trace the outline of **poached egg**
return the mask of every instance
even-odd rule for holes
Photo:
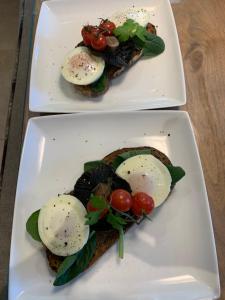
[[[93,55],[87,47],[83,46],[80,46],[73,49],[66,57],[61,69],[62,76],[69,82],[78,85],[87,85],[92,83],[98,80],[102,74],[104,70],[105,66],[105,62],[103,58],[98,56]]]
[[[52,198],[41,208],[38,220],[38,229],[40,237],[44,245],[53,253],[59,256],[68,256],[73,254],[79,251],[86,243],[88,239],[89,235],[89,225],[85,225],[86,220],[85,216],[87,212],[85,208],[81,202],[76,198],[70,195],[60,195],[60,196]]]
[[[110,21],[115,22],[113,23],[117,26],[115,27],[123,25],[123,23],[125,23],[127,19],[131,19],[138,23],[140,25],[145,27],[150,20],[151,16],[150,17],[150,13],[147,9],[143,8],[137,8],[133,7],[135,8],[130,8],[120,12],[117,12],[111,16]]]
[[[167,168],[161,161],[150,154],[145,154],[141,155],[137,155],[127,159],[121,164],[119,166],[116,171],[117,175],[118,175],[124,179],[129,183],[134,194],[138,192],[143,192],[147,194],[153,198],[156,207],[160,205],[165,201],[169,194],[172,180],[169,172]]]

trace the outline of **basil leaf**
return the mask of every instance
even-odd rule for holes
[[[41,242],[41,240],[38,230],[38,219],[40,211],[41,210],[38,210],[33,213],[32,214],[28,219],[26,223],[26,229],[27,231],[32,237],[34,239],[37,241]]]
[[[185,171],[180,167],[179,166],[167,165],[167,167],[170,173],[172,180],[171,186],[172,184],[172,186],[176,184],[179,180],[185,176]]]
[[[97,223],[99,219],[102,212],[102,210],[98,210],[100,211],[92,211],[87,213],[85,217],[87,218],[87,221],[84,223],[87,225],[93,225]]]
[[[119,165],[127,159],[134,156],[138,155],[147,154],[151,154],[151,150],[149,149],[142,149],[138,150],[138,149],[136,150],[131,150],[118,155],[113,161],[112,163],[112,167],[113,167],[115,171]]]
[[[107,88],[109,83],[109,80],[107,76],[104,71],[104,73],[101,76],[97,81],[90,85],[92,91],[97,92],[95,93],[100,93],[104,92]]]
[[[60,271],[60,273],[58,273],[54,282],[54,286],[59,286],[63,285],[67,283],[76,277],[85,270],[88,266],[96,250],[96,233],[93,231],[90,235],[88,240],[84,247],[77,253],[77,257],[75,258],[74,256],[74,262],[71,266],[70,263],[72,263],[72,259],[65,264],[65,272],[63,272],[63,267]]]
[[[101,160],[97,160],[95,161],[90,161],[85,163],[84,166],[84,172],[92,170],[98,167],[103,164],[105,163]]]
[[[109,207],[108,203],[106,201],[103,197],[99,196],[92,195],[90,199],[92,206],[95,208],[102,210]]]

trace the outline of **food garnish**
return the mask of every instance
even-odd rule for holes
[[[173,166],[167,156],[155,148],[148,147],[118,149],[100,160],[92,161],[84,163],[84,172],[76,182],[73,191],[68,195],[60,195],[49,200],[42,208],[31,215],[26,224],[27,232],[37,241],[41,242],[46,249],[47,257],[51,268],[57,272],[54,286],[62,285],[72,280],[89,267],[108,249],[118,240],[118,254],[120,258],[124,258],[124,233],[134,224],[139,224],[145,220],[152,220],[149,216],[155,208],[164,202],[175,185],[185,174],[183,168]]]

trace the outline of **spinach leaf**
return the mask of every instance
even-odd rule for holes
[[[135,43],[137,47],[143,49],[143,55],[146,56],[154,56],[159,54],[163,52],[165,48],[165,44],[163,40],[158,36],[147,31],[146,28],[140,25],[133,20],[129,19],[124,23],[124,24],[116,28],[113,33],[118,38],[120,42],[124,42],[130,39],[132,39]]]
[[[37,241],[41,242],[41,239],[39,235],[38,228],[38,219],[40,211],[41,210],[38,210],[33,213],[32,214],[28,219],[26,223],[26,229],[27,231],[32,237],[34,239]]]
[[[59,278],[72,267],[72,265],[76,262],[79,252],[76,253],[65,258],[61,264],[59,268],[57,273],[57,277],[55,278]]]
[[[115,158],[112,163],[113,164],[111,164],[113,169],[116,170],[117,168],[124,160],[122,157],[119,156],[115,157]]]
[[[143,55],[145,56],[149,56],[158,55],[162,53],[165,49],[165,44],[163,40],[159,36],[152,34],[148,32],[146,32],[145,35],[146,40],[143,47]]]
[[[90,161],[85,163],[84,166],[84,172],[92,170],[98,167],[103,164],[105,163],[101,160],[97,160],[95,161]]]
[[[135,150],[131,150],[120,154],[116,157],[112,163],[112,167],[115,169],[117,169],[118,166],[127,159],[134,156],[138,155],[147,154],[151,154],[151,150],[149,149],[142,149],[138,150],[134,149]]]
[[[104,72],[100,78],[95,82],[92,84],[91,85],[91,90],[97,93],[101,93],[104,92],[107,88],[109,84],[109,80],[105,72]]]
[[[167,167],[170,173],[172,180],[171,186],[172,184],[172,186],[176,184],[179,180],[185,176],[185,171],[180,167],[179,166],[167,165]]]
[[[96,233],[93,231],[90,235],[88,240],[84,247],[75,255],[75,253],[71,259],[67,258],[63,261],[67,260],[64,265],[60,267],[55,280],[53,284],[55,285],[53,286],[59,286],[63,285],[67,283],[76,277],[85,270],[88,266],[96,250]]]

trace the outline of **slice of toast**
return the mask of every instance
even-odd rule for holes
[[[96,230],[97,245],[95,254],[90,262],[88,267],[89,267],[97,261],[118,239],[118,233],[117,231],[112,229],[113,230]],[[115,151],[114,151],[103,158],[103,160],[106,164],[111,165],[113,161],[118,155],[131,150],[139,150],[148,149],[150,150],[152,155],[153,155],[158,159],[165,165],[171,164],[171,162],[167,156],[165,154],[158,150],[152,147],[143,146],[143,147],[122,148]],[[64,258],[56,255],[52,253],[47,249],[46,250],[47,257],[49,264],[50,268],[54,271],[57,272],[58,269]],[[129,225],[126,229],[127,230],[133,225]],[[174,187],[171,187],[171,191],[172,189]]]

